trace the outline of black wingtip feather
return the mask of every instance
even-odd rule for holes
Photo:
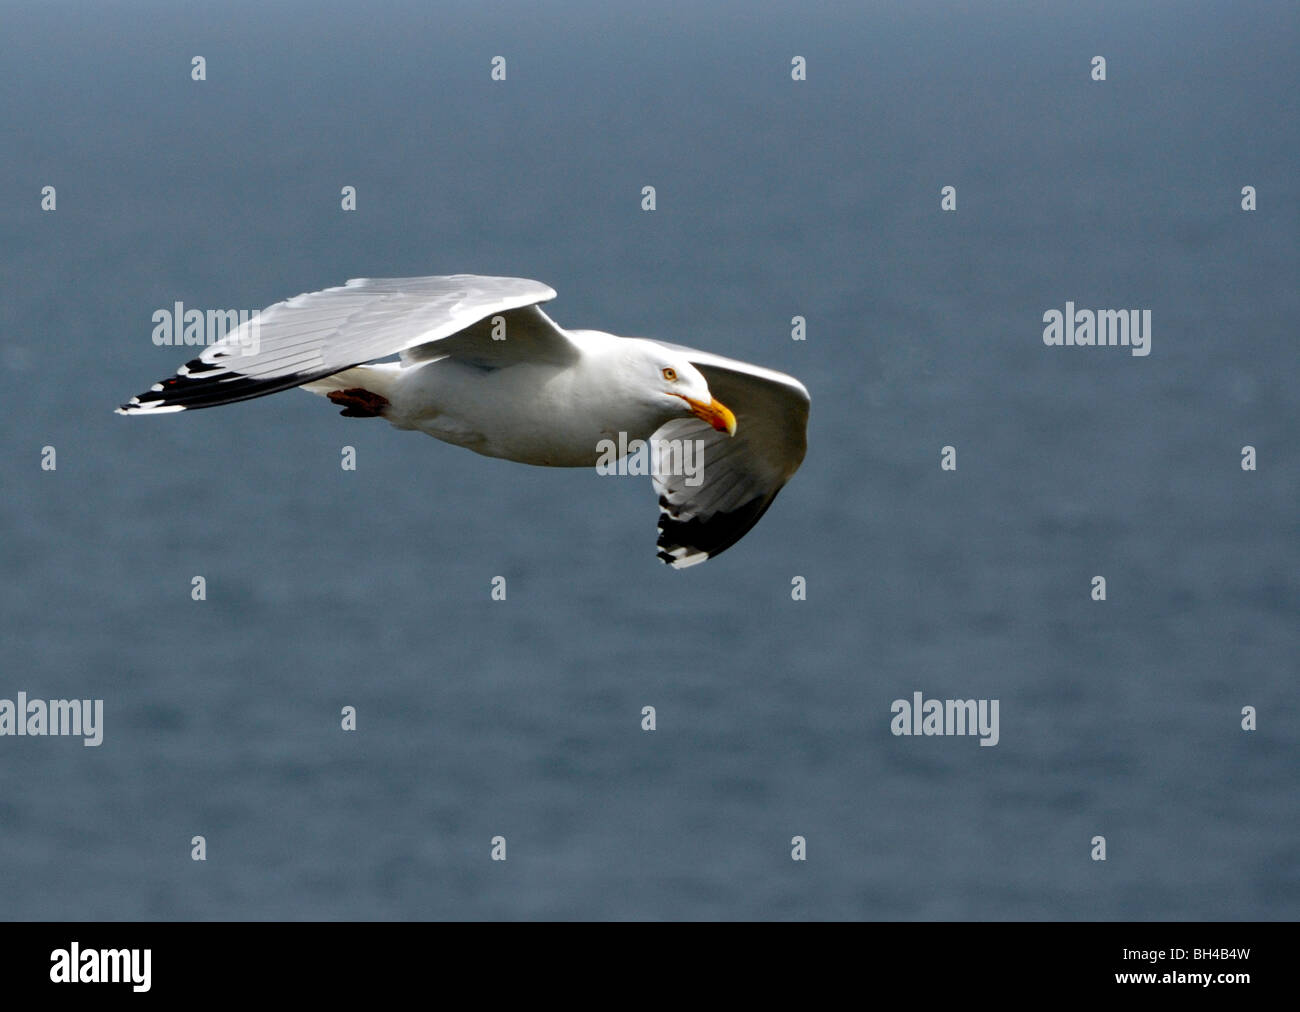
[[[228,372],[218,377],[200,375],[179,375],[160,382],[161,390],[150,390],[138,395],[132,402],[122,405],[121,410],[127,414],[141,413],[162,408],[196,410],[238,402],[293,388],[331,374],[326,371],[259,379]],[[196,360],[187,367],[207,365]]]

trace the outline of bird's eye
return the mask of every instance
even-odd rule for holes
[[[662,369],[662,374],[665,379],[669,381],[676,381],[678,377],[676,371],[670,367],[666,367]]]

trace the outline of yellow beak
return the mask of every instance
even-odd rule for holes
[[[709,423],[715,430],[727,432],[729,436],[734,436],[737,428],[736,418],[732,411],[715,398],[708,404],[677,394],[687,402],[695,416]]]

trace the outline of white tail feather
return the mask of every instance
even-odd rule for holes
[[[363,365],[351,368],[303,385],[301,389],[322,396],[327,396],[330,392],[356,388],[361,388],[390,400],[400,367],[400,363],[390,362]]]

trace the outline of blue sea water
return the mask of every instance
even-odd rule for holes
[[[104,699],[104,743],[0,736],[0,917],[7,919],[1293,919],[1299,916],[1297,421],[1297,11],[1276,3],[1128,4],[564,4],[188,5],[53,2],[0,10],[0,372],[2,697]],[[655,501],[647,480],[516,466],[338,413],[300,392],[159,419],[121,419],[111,409],[191,356],[150,342],[153,310],[174,305],[250,309],[357,276],[510,273],[551,283],[558,322],[693,345],[792,372],[813,392],[808,459],[758,527],[722,557],[680,573],[654,561]],[[1066,304],[1152,310],[1152,352],[1044,346],[1042,314]],[[891,735],[891,702],[913,695],[1000,700],[1000,741]],[[957,187],[958,211],[939,211],[943,185]],[[357,211],[340,211],[342,186],[357,187]],[[357,448],[357,471],[340,470],[341,446]],[[490,81],[492,56],[507,57],[507,80]],[[792,316],[806,316],[808,340],[790,340]],[[807,57],[807,81],[791,81],[792,56]],[[508,861],[490,860],[492,837],[507,838]],[[44,185],[57,187],[57,211],[39,209]],[[1107,57],[1107,81],[1089,79],[1095,54]],[[807,839],[807,861],[791,861],[791,837]],[[356,707],[357,731],[340,730],[342,707]]]

